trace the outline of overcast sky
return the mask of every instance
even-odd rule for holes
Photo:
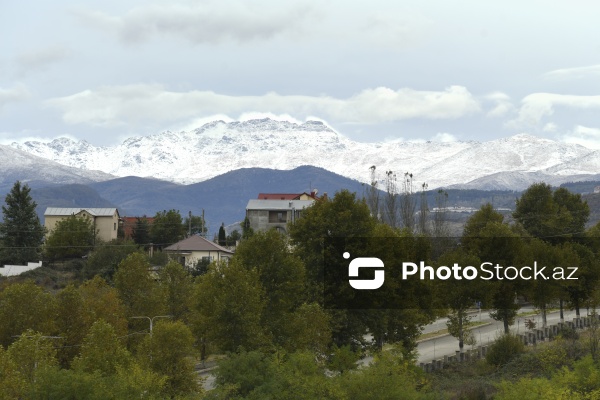
[[[321,119],[346,137],[359,141],[406,140],[488,140],[524,132],[549,138],[600,147],[600,3],[593,1],[395,1],[373,0],[270,1],[234,0],[165,1],[107,0],[97,1],[0,1],[0,144],[34,138],[75,137],[97,145],[113,145],[130,136],[194,128],[212,119],[243,119],[267,115],[296,120]]]

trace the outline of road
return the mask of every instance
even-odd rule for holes
[[[418,362],[429,362],[434,359],[441,358],[445,355],[454,355],[456,350],[459,350],[457,339],[449,335],[434,338],[420,342],[417,347],[419,355]],[[502,334],[504,330],[502,321],[496,321],[491,318],[488,313],[484,311],[481,315],[477,314],[472,319],[472,321],[480,321],[487,324],[473,329],[474,335],[477,342],[476,346],[480,344],[486,345],[494,342],[496,338]],[[535,320],[538,327],[542,327],[541,315],[532,315],[517,318],[515,325],[511,326],[511,331],[517,333],[523,333],[527,331],[524,325],[525,319],[531,319]],[[446,318],[442,318],[424,328],[424,333],[434,332],[446,328]],[[559,322],[559,312],[555,311],[547,315],[547,321],[548,325],[553,325]],[[575,316],[575,311],[565,310],[564,315],[566,321],[572,320]],[[531,311],[532,307],[522,307],[519,312],[524,312]],[[465,349],[469,348],[465,345]]]
[[[449,335],[439,337],[426,340],[419,343],[417,347],[418,353],[418,363],[423,362],[429,362],[436,358],[441,358],[445,355],[454,355],[456,350],[459,350],[457,339]],[[484,311],[480,313],[472,313],[473,316],[472,321],[480,321],[487,324],[473,328],[477,345],[482,344],[486,345],[492,343],[497,337],[503,333],[503,325],[502,321],[495,321],[490,317],[488,312]],[[523,333],[527,331],[525,327],[525,320],[529,319],[533,319],[538,327],[542,327],[541,315],[530,315],[517,318],[515,325],[511,326],[511,331],[518,333]],[[204,377],[203,385],[206,391],[214,388],[215,378],[212,371],[213,367],[207,370],[199,372],[200,376]],[[424,327],[423,333],[435,332],[447,328],[446,325],[447,318],[441,318]],[[552,325],[559,322],[559,311],[548,313],[547,318],[548,325]],[[565,310],[564,313],[565,321],[572,321],[575,316],[575,311]],[[518,311],[521,313],[533,311],[533,307],[529,306],[524,306]],[[371,362],[372,357],[366,357],[358,362],[364,365]],[[583,309],[582,314],[586,312]],[[465,345],[465,349],[469,348]]]

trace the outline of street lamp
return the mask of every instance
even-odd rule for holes
[[[154,319],[159,318],[171,318],[174,316],[170,315],[161,315],[157,316],[150,317],[146,316],[134,316],[129,318],[136,319],[148,319],[150,323],[150,328],[149,333],[152,337]]]

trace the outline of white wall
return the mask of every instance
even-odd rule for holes
[[[37,263],[33,263],[29,262],[27,266],[15,265],[6,265],[0,268],[0,275],[5,276],[14,276],[19,275],[24,272],[32,270],[38,268],[42,266],[42,261]]]

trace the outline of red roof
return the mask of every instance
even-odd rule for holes
[[[302,195],[306,195],[314,199],[318,199],[316,195],[316,191],[309,193],[305,192],[299,193],[259,193],[258,199],[263,200],[299,200]]]
[[[153,225],[151,224],[155,221],[153,217],[148,217],[142,216],[144,217],[122,217],[121,219],[123,222],[123,227],[125,238],[131,238],[138,219],[138,218],[147,220],[148,225]]]
[[[300,196],[302,194],[292,193],[293,194],[285,193],[259,193],[258,198],[258,199],[265,200],[293,200]]]

